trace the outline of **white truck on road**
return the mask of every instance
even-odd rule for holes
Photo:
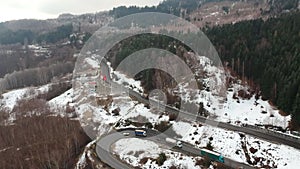
[[[168,142],[176,145],[176,147],[181,148],[182,148],[182,142],[181,141],[170,138],[166,138],[166,142]]]

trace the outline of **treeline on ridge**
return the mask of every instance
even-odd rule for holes
[[[122,6],[115,8],[112,9],[114,10],[109,11],[109,14],[114,16],[115,18],[119,18],[125,16],[138,13],[147,12],[157,12],[171,14],[185,18],[189,20],[189,14],[190,14],[195,10],[202,6],[203,4],[211,2],[217,2],[226,1],[224,0],[165,0],[156,6],[148,6],[144,7],[130,6],[131,7]],[[270,7],[270,9],[266,11],[263,11],[263,14],[267,14],[269,13],[273,15],[276,15],[281,13],[285,10],[296,10],[298,6],[298,1],[300,0],[267,0],[266,2]],[[233,3],[236,1],[241,1],[239,0],[227,0],[232,2]],[[257,3],[260,1],[253,0]],[[225,9],[230,7],[224,7]]]
[[[65,25],[59,26],[61,27],[56,28],[56,30],[42,34],[37,34],[30,30],[25,30],[21,29],[16,31],[11,30],[6,28],[3,23],[0,23],[0,44],[6,45],[9,44],[14,44],[19,43],[23,44],[26,42],[30,44],[34,42],[40,43],[42,42],[51,43],[55,43],[66,38],[69,38],[69,35],[73,32],[73,28],[72,24]]]
[[[243,22],[210,28],[205,32],[217,49],[221,58],[224,62],[227,61],[232,69],[241,76],[245,77],[251,81],[254,81],[258,88],[262,91],[262,95],[265,99],[269,99],[282,110],[292,114],[293,121],[300,125],[300,12],[293,13],[289,13],[276,18],[271,18],[266,21],[259,19],[258,20],[244,21]]]
[[[74,68],[74,63],[72,62],[68,62],[66,63],[59,63],[51,65],[48,67],[43,67],[28,69],[21,71],[16,71],[12,73],[8,74],[5,75],[3,79],[0,79],[0,93],[4,91],[29,86],[34,86],[43,85],[48,83],[51,82],[52,78],[72,72]]]
[[[115,18],[119,18],[125,16],[138,13],[147,12],[156,12],[172,14],[178,16],[182,16],[184,19],[186,14],[188,15],[189,14],[193,11],[198,8],[199,4],[199,0],[167,0],[162,2],[158,5],[149,7],[150,6],[142,7],[133,6],[127,7],[123,6],[115,8],[112,9],[114,10],[109,11],[109,14],[114,16]],[[182,11],[186,10],[186,12]]]

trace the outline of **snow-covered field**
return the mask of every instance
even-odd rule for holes
[[[59,110],[66,107],[67,105],[67,104],[71,103],[71,106],[74,99],[74,91],[73,89],[69,89],[69,90],[65,92],[59,96],[55,98],[54,98],[48,102],[52,110]]]
[[[115,76],[114,80],[119,84],[127,87],[130,88],[135,91],[140,93],[144,93],[142,92],[144,91],[141,85],[141,82],[140,81],[136,81],[133,79],[129,78],[125,75],[119,72],[115,71],[113,73]]]
[[[85,62],[88,63],[91,67],[96,69],[100,67],[98,62],[95,60],[91,58],[87,58],[86,57]]]
[[[3,99],[1,99],[1,104],[2,106],[10,109],[11,111],[13,108],[16,104],[18,100],[24,98],[25,93],[29,90],[26,88],[24,89],[20,89],[11,91],[3,94]]]
[[[31,98],[37,95],[38,94],[44,93],[48,91],[49,87],[49,85],[43,85],[45,86],[37,87],[31,87],[20,89],[13,90],[3,94],[2,93],[3,99],[0,99],[0,101],[1,107],[5,108],[3,107],[10,109],[8,110],[12,110],[17,103],[18,100],[26,98]]]
[[[182,122],[177,123],[172,125],[175,132],[179,135],[183,136],[182,140],[189,143],[194,144],[197,148],[206,147],[210,141],[215,151],[220,153],[226,157],[243,163],[247,163],[246,153],[249,154],[251,163],[258,160],[255,166],[260,167],[268,165],[272,168],[281,168],[296,169],[300,164],[300,151],[294,148],[288,146],[276,144],[261,140],[244,134],[226,130],[214,127],[203,125],[195,123],[194,124]],[[245,150],[242,146],[246,146]]]
[[[260,98],[256,99],[254,95],[249,99],[245,99],[237,96],[238,91],[241,90],[239,84],[233,84],[231,88],[229,88],[226,94],[226,98],[224,103],[219,103],[221,98],[206,91],[201,91],[197,98],[194,100],[198,103],[203,103],[205,109],[209,111],[213,116],[217,116],[216,120],[224,122],[230,122],[233,124],[240,123],[245,123],[255,125],[255,124],[279,126],[285,128],[287,127],[290,120],[292,116],[283,116],[279,114],[279,110],[274,107],[270,105],[268,101],[264,101]],[[235,94],[237,98],[234,98],[234,94]]]
[[[77,107],[77,114],[78,112],[80,118],[83,119],[91,120],[94,122],[99,122],[107,124],[107,125],[112,124],[116,124],[117,122],[121,122],[120,126],[117,126],[117,128],[128,127],[130,126],[123,126],[122,123],[125,120],[129,120],[133,122],[142,123],[144,123],[149,122],[153,124],[158,123],[161,121],[168,121],[169,117],[166,115],[157,114],[154,110],[149,109],[143,104],[139,103],[136,101],[131,100],[131,98],[127,96],[118,96],[120,97],[115,97],[112,102],[106,110],[102,105],[96,106],[95,106],[88,103],[79,105]],[[117,115],[112,112],[117,110],[116,109],[119,109],[118,115]]]
[[[159,169],[168,168],[174,166],[181,168],[195,169],[199,169],[201,167],[196,165],[196,159],[193,157],[187,156],[180,153],[170,151],[163,146],[151,141],[134,138],[129,138],[127,139],[122,139],[116,142],[113,146],[113,153],[117,154],[120,158],[120,159],[125,161],[133,166],[139,167],[145,169],[155,168]],[[165,153],[167,160],[160,167],[155,161],[159,156],[160,153]],[[146,161],[143,162],[142,158]]]
[[[187,102],[193,102],[198,104],[202,103],[204,107],[216,120],[224,122],[230,122],[233,124],[238,124],[245,123],[253,125],[257,124],[264,125],[272,125],[285,128],[287,127],[290,120],[291,120],[291,116],[283,116],[279,114],[279,110],[275,107],[271,105],[268,101],[264,101],[260,98],[256,99],[254,94],[250,99],[238,96],[238,93],[242,91],[249,94],[249,86],[246,84],[242,84],[241,80],[231,77],[234,79],[232,83],[227,86],[224,74],[222,72],[223,70],[214,66],[212,66],[210,62],[207,58],[199,56],[200,67],[203,67],[203,71],[206,72],[202,80],[206,90],[192,90],[192,91],[187,88],[188,84],[179,84],[178,92],[184,97],[181,98]]]

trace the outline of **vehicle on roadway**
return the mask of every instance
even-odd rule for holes
[[[209,159],[223,163],[224,163],[224,157],[219,153],[206,149],[201,149],[200,151],[200,155],[208,157]]]
[[[182,148],[182,142],[181,141],[170,138],[166,138],[166,142],[168,142],[176,145],[176,147],[181,148]]]
[[[131,134],[127,132],[124,132],[123,135],[125,136],[129,136]]]
[[[147,135],[146,131],[144,130],[137,130],[139,129],[135,130],[135,135],[137,136],[141,136],[146,137]]]

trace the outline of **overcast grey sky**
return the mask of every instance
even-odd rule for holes
[[[17,19],[30,19],[32,18],[37,19],[56,18],[59,14],[63,13],[82,14],[82,13],[97,12],[111,9],[115,7],[123,5],[127,6],[134,5],[140,6],[151,5],[156,5],[163,0],[1,0],[0,5],[0,22]]]

